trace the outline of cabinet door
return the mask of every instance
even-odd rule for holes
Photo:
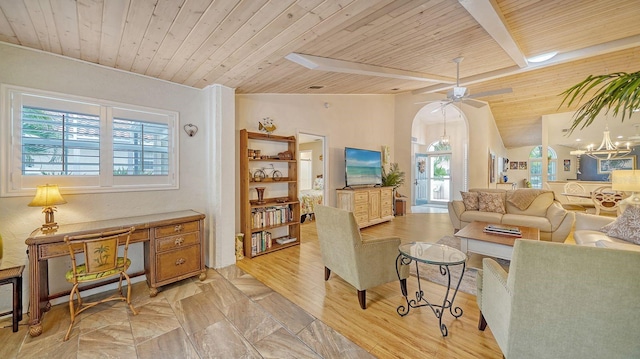
[[[380,217],[380,212],[381,194],[379,190],[372,190],[370,191],[369,192],[369,221],[377,219],[381,218]]]

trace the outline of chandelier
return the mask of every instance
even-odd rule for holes
[[[621,148],[618,143],[613,143],[610,138],[610,134],[609,132],[608,125],[606,125],[603,135],[602,141],[599,147],[597,148],[592,144],[588,145],[586,150],[575,150],[570,152],[571,155],[575,155],[579,156],[585,154],[590,157],[596,159],[608,159],[620,157],[628,155],[632,150],[629,143],[627,141],[626,148]]]
[[[443,134],[440,138],[440,144],[443,146],[448,146],[450,143],[450,138],[446,133],[446,109],[445,111],[446,105],[441,106],[441,108],[444,120],[444,130]]]

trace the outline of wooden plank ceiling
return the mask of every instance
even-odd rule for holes
[[[291,52],[392,69],[456,79],[456,69],[452,59],[464,56],[460,69],[461,85],[467,86],[471,94],[508,87],[514,89],[511,93],[480,98],[489,103],[506,146],[510,148],[540,143],[541,115],[570,110],[559,108],[559,93],[589,75],[620,71],[637,72],[640,55],[640,6],[637,0],[592,0],[570,1],[545,0],[174,0],[0,0],[0,41],[54,53],[199,88],[217,83],[236,88],[237,93],[393,94],[411,91],[415,94],[438,91],[444,93],[451,85],[437,82],[309,69],[284,58]],[[493,9],[516,46],[515,54],[524,58],[556,50],[560,59],[554,65],[518,67],[512,52],[503,49],[504,39],[495,40],[487,24],[479,20],[487,12],[473,10],[474,5]],[[318,90],[309,86],[324,86]]]

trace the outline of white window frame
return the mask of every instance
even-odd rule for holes
[[[36,186],[49,183],[59,185],[67,194],[161,190],[179,189],[179,150],[178,146],[179,124],[178,112],[70,95],[3,84],[0,87],[0,108],[2,108],[0,126],[0,147],[2,151],[0,169],[0,197],[29,196],[34,194]],[[32,176],[22,175],[22,164],[21,117],[22,105],[36,104],[64,111],[77,110],[81,112],[100,115],[100,175],[96,176]],[[114,116],[131,118],[135,120],[168,124],[169,131],[169,166],[168,175],[140,176],[113,176],[113,140],[112,121]]]

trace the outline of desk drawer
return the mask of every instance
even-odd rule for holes
[[[173,249],[180,248],[199,243],[199,232],[191,232],[186,234],[163,238],[161,238],[156,240],[156,250],[158,253]]]
[[[199,221],[194,221],[192,222],[187,222],[178,224],[159,227],[155,228],[155,238],[159,238],[164,237],[176,235],[184,233],[198,231],[199,229]]]
[[[51,243],[38,246],[38,255],[40,259],[48,259],[65,255],[69,256],[69,250],[67,244],[63,242],[57,242],[55,243]],[[139,229],[132,233],[129,244],[149,240],[149,229]],[[74,247],[75,252],[82,252],[83,250],[82,245],[76,244]],[[118,244],[124,245],[123,240]]]
[[[156,255],[157,275],[157,282],[161,282],[184,275],[191,273],[197,272],[201,269],[200,256],[200,248],[198,244],[180,249],[159,254]]]

